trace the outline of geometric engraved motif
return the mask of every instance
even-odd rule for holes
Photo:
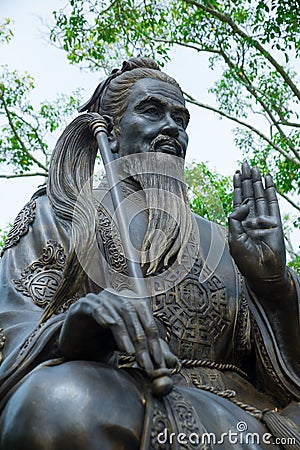
[[[204,282],[200,282],[200,275],[203,268],[202,261],[198,251],[198,244],[195,233],[192,232],[187,246],[182,256],[181,265],[176,260],[172,265],[171,270],[165,271],[152,279],[147,277],[146,280],[149,291],[153,313],[161,313],[165,315],[170,326],[171,334],[169,345],[174,354],[181,359],[214,359],[214,345],[222,336],[224,331],[231,325],[232,315],[229,309],[227,291],[225,285],[218,277],[215,272],[208,276]],[[109,276],[111,285],[114,289],[130,287],[125,285],[128,272],[123,248],[118,231],[108,212],[99,204],[97,208],[99,220],[98,230],[103,244],[104,253],[109,266]]]
[[[201,284],[199,281],[202,265],[199,256],[190,273],[180,282],[170,290],[162,294],[152,297],[152,308],[155,313],[162,313],[166,315],[170,325],[172,336],[170,342],[170,346],[173,352],[182,359],[186,358],[189,359],[205,358],[210,359],[214,357],[213,347],[216,341],[220,339],[224,330],[230,325],[230,314],[226,290],[225,286],[218,277],[214,274],[207,280]]]
[[[43,252],[39,259],[31,264],[22,271],[20,280],[13,280],[16,290],[23,293],[26,296],[31,297],[34,303],[42,308],[45,308],[53,298],[53,296],[57,289],[63,277],[63,271],[66,261],[66,257],[62,245],[53,240],[48,240],[46,247],[43,248]],[[64,311],[72,303],[77,299],[76,295],[72,300],[68,300],[64,304],[59,312]]]
[[[195,379],[197,384],[203,386],[212,387],[219,391],[226,391],[226,379],[224,375],[220,370],[212,368],[204,367],[206,368],[200,367],[181,367],[181,374],[184,376],[185,380],[188,380],[188,385],[195,385]]]
[[[35,303],[42,307],[51,300],[62,278],[61,273],[57,271],[53,270],[48,270],[41,273],[38,273],[32,277],[28,286],[28,290]]]
[[[238,288],[239,296],[239,305],[238,312],[236,320],[236,324],[234,340],[234,359],[235,365],[240,367],[244,367],[249,364],[249,354],[251,350],[251,333],[250,314],[245,292],[246,292],[246,288],[244,284],[244,280],[238,271],[239,290]]]
[[[117,292],[131,288],[128,276],[128,271],[126,259],[124,254],[124,250],[117,227],[109,214],[103,205],[101,204],[97,204],[98,221],[98,229],[101,240],[100,247],[104,250],[104,255],[107,265],[107,283]]]
[[[9,248],[17,244],[22,236],[24,236],[28,232],[30,224],[32,224],[34,220],[35,216],[35,210],[36,204],[35,200],[31,200],[26,204],[17,216],[12,227],[9,232],[6,238],[1,254],[3,256],[4,251]]]
[[[191,403],[175,388],[174,388],[168,396],[164,397],[164,403],[169,417],[173,416],[173,424],[175,435],[179,436],[182,432],[184,436],[190,437],[194,436],[200,437],[204,435],[207,431],[201,421],[198,413]],[[180,445],[180,450],[205,450],[212,449],[212,446],[208,443],[203,442],[188,438],[182,441]]]

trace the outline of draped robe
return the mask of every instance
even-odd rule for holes
[[[265,307],[249,289],[230,256],[225,232],[221,227],[194,214],[192,234],[180,264],[175,259],[166,270],[162,269],[147,281],[153,313],[162,338],[167,340],[171,350],[182,363],[181,371],[174,375],[175,388],[165,401],[153,400],[148,427],[152,440],[147,448],[168,448],[155,446],[153,436],[157,437],[161,429],[158,425],[159,417],[169,431],[196,433],[200,434],[211,430],[210,408],[229,403],[232,409],[229,413],[238,420],[245,414],[259,415],[265,409],[283,408],[290,404],[296,405],[300,398],[299,364],[300,332],[298,342],[285,342],[285,336],[275,335]],[[104,186],[95,191],[95,204],[98,215],[97,249],[92,250],[92,257],[84,268],[88,276],[79,290],[72,298],[66,299],[60,311],[43,324],[39,323],[42,311],[49,304],[62,278],[70,244],[70,238],[64,225],[56,216],[50,205],[45,189],[40,189],[18,215],[6,241],[1,262],[0,325],[2,332],[2,362],[0,366],[0,404],[2,408],[25,375],[41,365],[64,363],[56,342],[69,306],[88,292],[98,293],[101,289],[109,287],[117,291],[130,287],[122,245],[116,228],[112,221],[111,200]],[[147,212],[139,210],[139,202],[131,201],[132,218],[130,233],[135,246],[140,247],[147,225]],[[135,365],[121,355],[110,363],[134,374]],[[299,302],[299,279],[290,271],[296,287],[297,297],[295,301]],[[202,418],[198,408],[208,405],[206,418]],[[226,423],[219,419],[218,431],[224,430]],[[226,392],[233,392],[231,400],[226,399]],[[293,361],[288,356],[292,350],[296,356]],[[137,382],[140,383],[141,372],[137,371]],[[183,411],[191,420],[183,418]],[[197,391],[196,401],[192,395]],[[189,444],[185,448],[196,448]]]

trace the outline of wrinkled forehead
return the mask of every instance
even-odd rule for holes
[[[151,78],[144,78],[137,81],[132,87],[129,94],[128,101],[128,107],[133,109],[135,105],[148,98],[156,98],[164,103],[176,106],[185,108],[185,101],[182,94],[181,90],[177,86],[164,81],[159,80]]]

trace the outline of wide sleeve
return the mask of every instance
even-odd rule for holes
[[[271,298],[268,302],[262,302],[248,289],[247,299],[251,313],[252,332],[257,356],[257,378],[262,389],[276,397],[284,405],[293,400],[300,401],[300,322],[299,318],[300,304],[300,283],[299,278],[293,271],[289,269],[289,274],[291,282],[294,286],[294,293],[291,299],[282,298],[281,307],[284,309],[276,314]]]
[[[22,352],[34,334],[39,332],[39,323],[43,309],[47,306],[62,277],[68,249],[68,242],[65,231],[58,222],[50,206],[44,189],[36,194],[22,210],[17,217],[5,243],[1,260],[0,277],[0,327],[5,338],[2,354],[2,362],[0,366],[0,375],[13,365],[18,354]]]

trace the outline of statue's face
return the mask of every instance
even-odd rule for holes
[[[188,137],[185,130],[188,122],[188,114],[183,97],[180,90],[175,86],[165,82],[150,78],[145,78],[136,82],[130,91],[128,102],[128,106],[120,122],[120,134],[118,137],[118,151],[121,156],[137,153],[148,152],[151,144],[155,138],[160,135],[175,138],[170,140],[160,139],[155,147],[156,151],[172,154],[178,156],[185,157],[188,141]],[[182,147],[178,146],[178,141]]]

